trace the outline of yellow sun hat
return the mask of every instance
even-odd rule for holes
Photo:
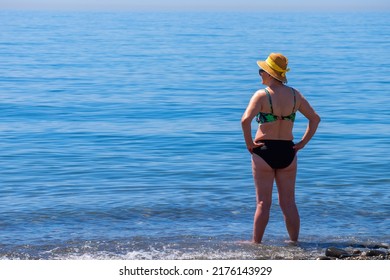
[[[283,55],[279,53],[271,53],[265,61],[257,61],[258,66],[274,78],[284,83],[287,83],[286,73],[291,69],[287,68],[288,64],[288,58]]]

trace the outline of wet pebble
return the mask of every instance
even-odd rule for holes
[[[365,256],[371,257],[372,256],[386,256],[387,254],[386,252],[379,250],[369,250],[363,253],[365,253]]]
[[[363,252],[362,251],[358,249],[354,249],[352,253],[355,255],[359,255]]]
[[[346,251],[345,250],[333,247],[331,247],[326,249],[325,254],[328,257],[342,258],[346,257],[351,255]]]
[[[333,260],[337,259],[356,260],[386,260],[384,259],[390,260],[390,249],[384,250],[387,248],[379,250],[377,249],[371,249],[375,247],[370,245],[370,248],[366,248],[366,250],[362,249],[350,249],[352,248],[344,249],[333,247],[327,248],[325,252],[325,256],[321,256],[316,259],[318,260]],[[384,244],[380,244],[374,248],[384,248]],[[381,245],[383,247],[377,247]]]

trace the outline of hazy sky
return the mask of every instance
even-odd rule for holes
[[[255,10],[343,10],[390,10],[390,0],[292,0],[180,0],[85,0],[0,0],[0,10],[9,9],[60,10],[195,10]]]

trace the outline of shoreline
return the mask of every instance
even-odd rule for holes
[[[359,240],[355,237],[344,238],[331,236],[323,237],[316,236],[304,237],[297,242],[290,242],[280,236],[267,239],[262,244],[257,244],[248,239],[230,235],[220,236],[180,235],[176,236],[139,236],[112,238],[105,237],[97,238],[82,238],[63,240],[38,240],[28,243],[23,242],[18,244],[2,243],[0,247],[0,260],[115,260],[390,260],[390,244],[386,235],[378,239],[373,237]]]
[[[136,241],[122,240],[110,241],[94,240],[96,241],[66,242],[62,244],[21,245],[16,247],[4,245],[0,249],[0,260],[100,260],[390,260],[390,244],[385,242],[358,243],[358,242],[317,244],[304,242],[295,244],[287,243],[283,244],[257,244],[250,242],[235,242],[212,240],[187,239],[177,240],[164,240],[158,241],[145,239]]]

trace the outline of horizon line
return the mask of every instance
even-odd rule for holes
[[[377,7],[375,8],[371,7],[368,9],[364,7],[354,9],[348,8],[325,8],[321,7],[315,8],[301,8],[287,9],[267,8],[245,9],[247,8],[233,9],[218,9],[206,8],[204,9],[200,8],[196,9],[188,8],[76,8],[72,7],[66,8],[58,8],[44,7],[46,8],[38,7],[2,8],[0,6],[0,12],[195,12],[218,12],[225,13],[238,12],[247,13],[262,12],[283,13],[290,12],[294,13],[305,12],[316,12],[320,13],[333,12],[385,12],[390,12],[390,7],[382,8],[384,7]]]

